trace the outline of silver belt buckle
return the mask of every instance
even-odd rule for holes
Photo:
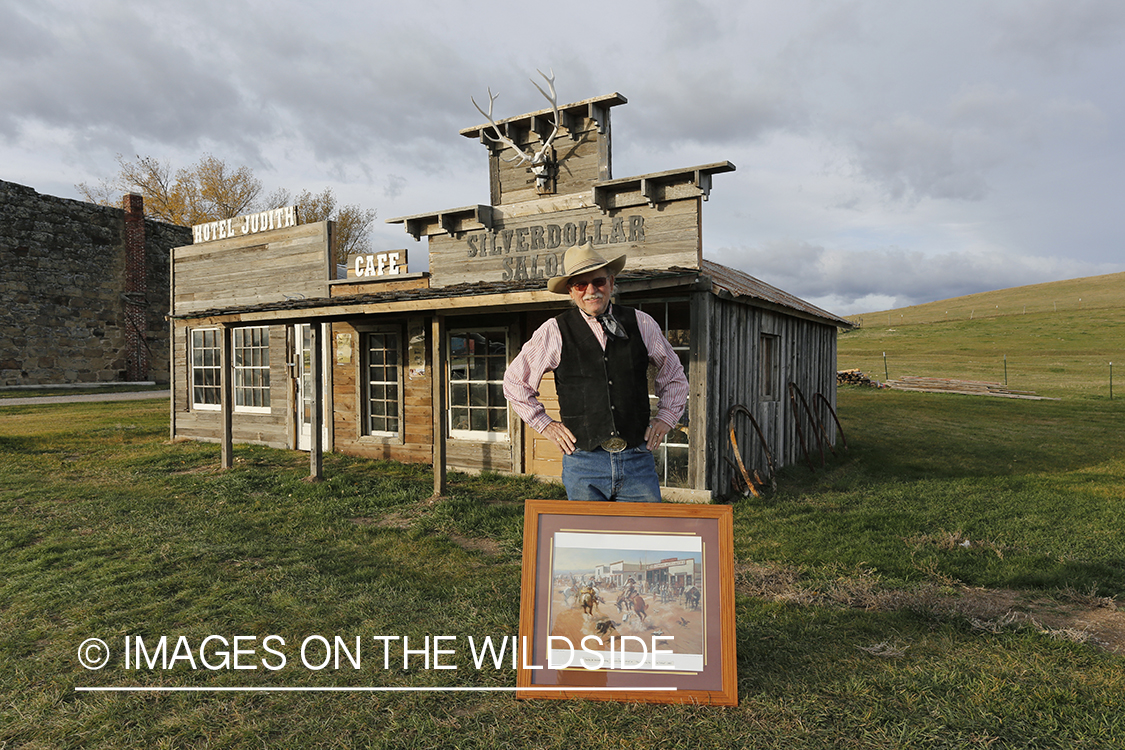
[[[615,453],[623,451],[627,446],[626,441],[619,437],[614,437],[601,442],[601,447],[608,452]]]

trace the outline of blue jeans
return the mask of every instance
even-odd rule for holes
[[[563,455],[562,479],[570,501],[584,501],[662,502],[653,454],[642,445],[616,453],[610,453],[599,447],[592,451],[575,450],[571,455]]]

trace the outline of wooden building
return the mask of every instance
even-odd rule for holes
[[[739,472],[727,425],[734,424],[743,464],[760,472],[804,459],[835,438],[835,379],[837,329],[850,323],[739,271],[703,259],[701,211],[715,175],[734,170],[729,161],[616,179],[611,172],[611,109],[627,101],[615,93],[462,130],[461,135],[479,140],[489,153],[490,202],[388,220],[428,243],[429,271],[409,273],[405,249],[352,260],[344,274],[333,262],[333,224],[302,225],[281,210],[198,229],[194,244],[174,249],[171,274],[173,362],[172,437],[221,441],[229,464],[231,442],[247,442],[308,451],[315,474],[322,449],[470,471],[485,470],[559,477],[562,457],[553,444],[525,426],[508,408],[500,385],[505,368],[538,325],[570,304],[568,296],[548,293],[545,280],[558,272],[565,249],[592,240],[603,255],[629,254],[616,301],[645,310],[661,324],[684,364],[691,386],[687,413],[657,454],[666,499],[705,502],[728,491]],[[554,387],[548,375],[540,397],[555,414]],[[435,488],[444,480],[444,470],[435,473]]]

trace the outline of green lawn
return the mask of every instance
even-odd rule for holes
[[[362,668],[305,668],[294,649],[306,637],[405,636],[418,644],[426,635],[501,636],[517,634],[523,497],[561,497],[561,488],[521,479],[452,474],[449,497],[432,504],[429,468],[326,456],[326,482],[307,483],[307,455],[238,445],[234,470],[219,472],[217,445],[167,441],[167,400],[0,408],[0,731],[0,747],[43,748],[647,747],[852,748],[1111,748],[1125,746],[1125,657],[1066,633],[964,605],[974,588],[1007,592],[1006,602],[1113,603],[1125,594],[1125,464],[1124,403],[1095,398],[1032,402],[847,388],[841,391],[839,411],[851,448],[814,473],[801,466],[782,471],[777,495],[736,505],[738,705],[734,708],[516,700],[508,693],[88,693],[79,686],[514,686],[512,669],[475,669],[464,649],[457,650],[452,671],[364,659]],[[125,669],[119,651],[101,671],[86,671],[76,661],[81,642],[99,636],[118,651],[126,636],[153,640],[161,635],[198,644],[209,635],[254,637],[253,670],[193,668],[183,659],[171,669]],[[286,639],[290,662],[279,671],[264,667],[262,641],[270,634]]]

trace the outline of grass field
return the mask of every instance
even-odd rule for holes
[[[495,476],[452,475],[449,498],[431,504],[429,469],[329,455],[325,483],[308,483],[305,455],[238,445],[234,470],[220,473],[216,445],[167,442],[166,401],[0,408],[0,693],[0,748],[177,747],[750,747],[972,747],[1105,748],[1125,746],[1125,659],[1074,627],[1048,626],[1041,615],[1075,610],[1111,613],[1125,589],[1120,529],[1124,526],[1125,404],[1084,401],[1034,402],[962,398],[953,414],[947,396],[846,388],[839,407],[851,448],[822,471],[786,470],[775,498],[736,506],[737,636],[740,706],[734,709],[516,700],[506,693],[294,694],[80,694],[78,686],[513,686],[512,670],[476,669],[459,650],[451,672],[364,661],[364,667],[266,669],[252,656],[256,670],[124,669],[120,656],[102,671],[85,671],[77,662],[78,646],[92,636],[118,647],[126,636],[183,636],[196,645],[208,636],[282,636],[291,647],[310,635],[405,637],[511,635],[517,633],[522,497],[560,495],[559,487]]]
[[[856,368],[879,380],[910,375],[991,381],[1053,397],[1110,398],[1111,363],[1116,363],[1119,397],[1125,397],[1125,274],[1115,274],[978,294],[950,300],[852,317],[861,327],[840,335],[838,363],[840,369]]]
[[[167,400],[0,407],[0,748],[702,748],[1125,748],[1125,475],[1125,398],[1110,400],[1096,362],[1121,346],[1120,314],[1104,299],[1102,307],[896,324],[893,331],[866,323],[841,339],[840,365],[875,372],[884,347],[898,373],[983,379],[1002,350],[1009,352],[1013,387],[1031,387],[1062,400],[1029,401],[842,387],[838,409],[850,447],[814,473],[801,465],[782,470],[776,495],[735,505],[738,708],[517,700],[507,693],[90,693],[77,687],[503,687],[516,682],[512,669],[476,669],[462,647],[446,671],[372,659],[314,669],[300,664],[292,650],[308,636],[424,638],[517,634],[523,498],[562,496],[561,488],[520,478],[451,474],[449,496],[434,502],[429,468],[327,455],[324,483],[309,483],[306,454],[236,445],[234,469],[218,471],[218,446],[167,440]],[[210,669],[181,659],[171,668],[125,668],[120,650],[126,636],[155,642],[162,634],[197,647],[211,635]],[[88,671],[78,663],[79,645],[96,636],[118,651],[102,670]],[[270,634],[284,638],[291,659],[283,669],[262,646]],[[233,669],[235,636],[249,651]]]

